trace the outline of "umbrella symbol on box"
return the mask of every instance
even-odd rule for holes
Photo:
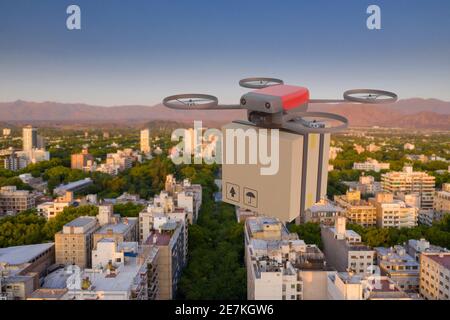
[[[256,197],[254,193],[249,191],[250,192],[248,192],[245,194],[248,199],[249,204],[252,204],[252,200],[256,199]]]
[[[252,207],[257,208],[258,206],[258,193],[256,190],[245,187],[244,190],[244,204]]]

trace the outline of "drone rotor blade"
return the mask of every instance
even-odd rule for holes
[[[282,129],[283,128],[293,132],[302,134],[313,133],[325,134],[326,133],[332,133],[344,130],[348,127],[348,119],[342,116],[335,114],[320,112],[304,112],[302,113],[288,114],[283,117]],[[322,121],[308,121],[303,118],[320,118],[326,120],[331,120],[339,122],[340,124],[335,126],[327,127],[324,125],[320,125]]]
[[[374,104],[393,103],[397,101],[399,97],[395,93],[387,91],[382,90],[368,89],[355,89],[344,92],[344,100],[347,102],[363,103],[370,104]]]
[[[274,78],[257,77],[254,77],[250,78],[246,78],[239,81],[239,84],[241,87],[253,89],[260,89],[272,86],[284,84],[283,80]]]
[[[163,104],[167,107],[172,109],[185,110],[223,110],[242,109],[242,105],[219,105],[217,97],[211,95],[201,94],[180,94],[167,97],[163,100]]]

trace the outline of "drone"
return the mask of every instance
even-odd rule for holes
[[[217,97],[205,94],[180,94],[167,97],[162,101],[167,108],[182,110],[223,110],[242,109],[247,110],[248,121],[258,127],[283,129],[290,132],[300,134],[316,133],[323,134],[341,131],[348,127],[348,121],[345,117],[332,113],[308,111],[308,105],[314,103],[331,103],[335,104],[344,103],[373,104],[393,103],[397,101],[398,97],[395,93],[383,90],[367,89],[356,89],[345,91],[342,99],[311,99],[309,90],[304,87],[284,84],[283,80],[273,78],[253,77],[239,80],[239,86],[255,90],[242,95],[239,104],[231,105],[219,104]]]

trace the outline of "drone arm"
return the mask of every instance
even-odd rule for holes
[[[244,109],[240,104],[233,105],[229,105],[219,104],[217,97],[211,95],[201,94],[178,94],[180,95],[175,95],[164,98],[163,105],[167,107],[172,109],[183,110],[223,110]]]
[[[220,104],[215,107],[210,109],[221,110],[231,110],[240,109],[244,109],[240,104],[236,104],[224,105]]]
[[[348,103],[349,101],[341,99],[311,99],[307,102],[310,103]]]
[[[179,105],[165,104],[165,106],[171,109],[180,110],[187,110],[191,111],[196,110],[228,110],[243,109],[241,105],[214,105],[210,106],[206,105]]]

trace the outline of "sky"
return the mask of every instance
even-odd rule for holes
[[[395,91],[402,99],[413,97],[434,98],[450,101],[450,1],[446,0],[341,0],[318,0],[312,1],[290,0],[126,0],[0,0],[0,101],[50,101],[104,105],[152,105],[158,103],[167,95],[190,92],[214,94],[224,103],[237,103],[246,89],[238,88],[238,80],[245,77],[258,76],[282,78],[288,84],[305,86],[310,89],[312,98],[340,98],[345,89],[365,87]],[[381,30],[369,30],[366,25],[367,7],[376,3],[381,9]],[[76,3],[81,9],[81,30],[66,29],[67,7]]]

